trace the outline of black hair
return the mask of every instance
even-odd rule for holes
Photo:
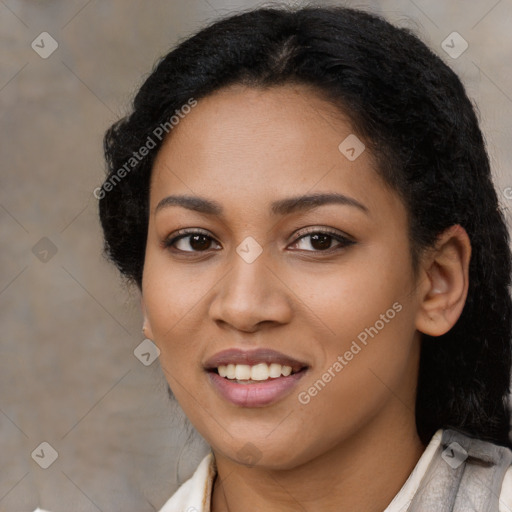
[[[260,88],[291,84],[313,86],[319,95],[349,117],[354,131],[364,142],[377,162],[377,171],[403,200],[409,215],[411,250],[415,266],[421,251],[432,246],[442,231],[457,223],[466,229],[472,245],[468,295],[461,317],[450,331],[436,339],[423,334],[416,404],[416,425],[421,440],[426,445],[437,428],[455,428],[483,439],[510,447],[508,400],[511,358],[511,301],[509,293],[511,262],[508,232],[493,184],[489,161],[475,111],[458,76],[408,29],[396,27],[377,15],[346,7],[307,7],[295,10],[281,7],[264,7],[221,18],[183,41],[159,61],[134,98],[132,112],[109,128],[103,142],[109,172],[99,194],[99,212],[104,233],[106,254],[129,280],[141,287],[148,222],[149,183],[153,162],[163,140],[155,136],[161,126],[170,127],[169,121],[192,97],[196,101],[228,85],[239,84]],[[151,138],[155,146],[144,158],[133,157]]]

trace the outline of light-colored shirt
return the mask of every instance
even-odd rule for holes
[[[166,502],[159,512],[211,512],[210,504],[213,484],[216,474],[213,452],[211,452],[204,457],[191,477],[179,487],[172,497]],[[420,487],[420,483],[441,441],[443,430],[439,429],[434,435],[403,486],[383,512],[402,512],[406,511],[414,496]],[[499,512],[512,512],[512,465],[505,473],[499,500]]]

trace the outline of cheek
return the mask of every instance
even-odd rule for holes
[[[143,278],[143,295],[153,329],[162,334],[162,330],[169,335],[172,335],[173,326],[190,315],[194,316],[194,309],[200,306],[201,301],[207,296],[208,292],[215,284],[215,277],[207,268],[208,263],[189,263],[183,262],[179,263],[172,261],[166,251],[158,248],[149,248],[146,253]],[[197,267],[201,267],[200,272]]]
[[[203,345],[204,340],[198,333],[200,329],[198,313],[202,302],[215,281],[208,278],[208,272],[200,273],[193,271],[185,265],[172,265],[163,254],[153,254],[148,250],[144,269],[143,286],[143,296],[149,322],[154,340],[161,352],[161,362],[164,369],[173,373],[182,371],[185,366],[191,367],[192,362],[197,366],[197,356],[199,348]]]
[[[399,302],[403,310],[411,300],[412,274],[408,271],[410,263],[407,253],[401,255],[376,246],[375,251],[362,251],[326,272],[309,275],[302,288],[304,304],[321,319],[333,338],[346,341],[378,322],[381,327],[381,316],[392,317],[385,329],[395,323],[396,311],[392,309],[393,304]],[[402,319],[407,315],[401,314]]]
[[[317,353],[323,353],[308,384],[310,385],[325,376],[329,389],[320,400],[316,400],[315,407],[321,407],[321,403],[343,403],[353,409],[375,405],[375,397],[387,390],[386,386],[395,387],[413,367],[412,362],[416,357],[415,346],[415,307],[411,290],[413,285],[409,254],[406,248],[402,251],[395,251],[387,246],[380,246],[367,253],[363,251],[343,267],[324,276],[318,276],[308,281],[307,305],[328,329],[323,329],[321,339],[317,336]]]

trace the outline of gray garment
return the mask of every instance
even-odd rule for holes
[[[505,447],[471,437],[455,430],[444,429],[441,442],[431,462],[409,507],[407,512],[499,512],[499,498],[505,473],[512,462],[512,451]]]

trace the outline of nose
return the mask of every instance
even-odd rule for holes
[[[257,259],[249,263],[240,257],[238,253],[234,253],[231,268],[219,282],[215,295],[210,305],[209,313],[212,320],[224,327],[228,325],[237,330],[247,332],[254,332],[262,328],[262,325],[277,325],[289,323],[293,314],[292,299],[292,293],[283,281],[273,269],[264,252]]]

